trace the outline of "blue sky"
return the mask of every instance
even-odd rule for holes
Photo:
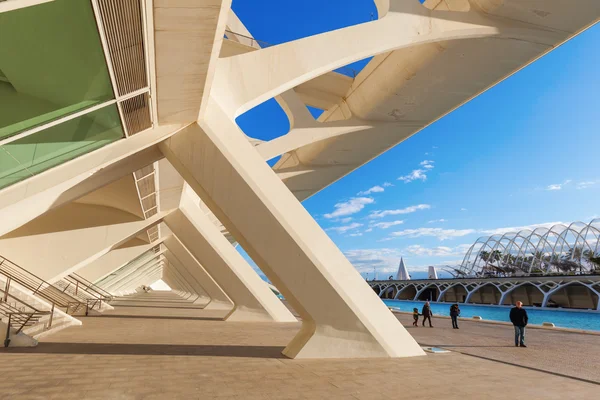
[[[303,204],[363,275],[372,278],[374,269],[380,278],[386,278],[396,268],[401,255],[413,277],[423,276],[426,266],[459,263],[465,251],[477,238],[505,228],[581,220],[587,222],[599,214],[600,169],[596,163],[600,146],[600,115],[597,98],[600,93],[600,76],[597,69],[600,64],[600,26],[595,26],[470,102],[304,202]],[[294,2],[293,6],[272,0],[234,0],[233,8],[255,38],[275,44],[369,20],[376,11],[370,1],[351,0],[353,7],[347,7],[348,1],[339,0]],[[288,120],[274,101],[269,101],[240,117],[237,122],[247,135],[265,140],[285,134],[289,128]],[[339,16],[344,3],[349,14]]]

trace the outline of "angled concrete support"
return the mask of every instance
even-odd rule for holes
[[[157,264],[160,260],[161,253],[155,254],[153,252],[149,255],[146,255],[138,260],[134,260],[124,267],[120,269],[110,276],[96,283],[101,287],[106,291],[113,292],[114,288],[134,274],[137,271],[142,268]]]
[[[208,108],[202,121],[204,130],[197,125],[192,125],[161,144],[160,148],[167,158],[286,298],[303,319],[302,329],[284,350],[284,354],[293,358],[417,356],[425,353],[368,286],[340,251],[247,141],[240,140],[243,135],[236,124],[213,102]],[[168,217],[186,220],[181,211]]]
[[[69,203],[147,165],[162,158],[162,153],[157,149],[156,144],[179,130],[182,125],[167,125],[144,132],[144,135],[135,135],[102,148],[1,190],[0,191],[0,218],[3,222],[0,226],[0,236],[12,231],[41,215],[56,208]]]
[[[134,259],[158,244],[157,242],[150,244],[143,244],[132,246],[118,248],[111,251],[97,260],[78,270],[77,274],[91,282],[99,281],[124,266],[130,261]]]
[[[129,293],[133,291],[142,284],[142,280],[146,277],[155,272],[161,270],[163,265],[161,259],[143,266],[137,269],[131,274],[127,278],[117,281],[109,291],[118,295],[123,295]]]
[[[185,299],[199,305],[207,305],[211,300],[204,290],[194,279],[189,273],[183,269],[179,269],[166,260],[163,270],[163,276],[172,275],[179,281],[187,294],[188,294]],[[168,253],[168,251],[164,254]]]
[[[145,220],[141,220],[130,214],[110,207],[96,206],[72,203],[49,214],[42,216],[32,223],[24,226],[4,237],[0,241],[0,254],[51,283],[88,265],[104,255],[160,222],[165,213],[157,214]]]
[[[283,304],[270,290],[251,267],[241,256],[217,228],[192,200],[184,193],[179,210],[174,211],[164,220],[172,232],[200,263],[226,293],[234,303],[235,307],[226,319],[232,321],[275,321],[286,322],[297,321]]]
[[[193,279],[206,293],[211,301],[203,308],[218,310],[232,310],[234,306],[232,301],[218,284],[188,251],[177,238],[171,236],[166,239],[165,244],[168,250],[165,254],[166,258],[173,267],[181,271],[185,270]]]

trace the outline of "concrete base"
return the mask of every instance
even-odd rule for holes
[[[11,328],[11,332],[9,338],[10,342],[8,347],[34,347],[38,345],[38,341],[25,334],[22,332],[16,333],[16,329]],[[6,337],[7,325],[5,322],[0,322],[0,345],[4,345]]]

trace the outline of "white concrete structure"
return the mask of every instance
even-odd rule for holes
[[[429,266],[428,269],[428,279],[438,279],[437,271],[435,267],[436,266]]]
[[[402,257],[401,258],[396,276],[396,280],[410,280],[410,276],[407,270]]]
[[[517,300],[523,302],[525,306],[594,310],[600,311],[600,275],[589,276],[555,276],[488,278],[461,278],[429,280],[395,281],[370,281],[369,284],[380,297],[390,299],[447,302],[499,305],[513,305]]]
[[[10,23],[13,30],[39,23],[50,26],[45,36],[76,37],[88,44],[80,49],[67,40],[53,40],[51,45],[60,47],[43,65],[54,70],[52,82],[40,81],[11,65],[0,64],[0,83],[17,111],[0,119],[0,145],[10,157],[0,160],[0,254],[47,281],[58,282],[66,275],[79,271],[112,293],[130,293],[161,278],[176,290],[210,307],[231,308],[228,321],[290,321],[295,319],[230,244],[237,241],[302,318],[302,328],[283,353],[292,358],[338,357],[400,357],[425,354],[368,286],[345,257],[299,202],[309,197],[595,23],[600,15],[600,1],[582,0],[576,6],[560,0],[537,0],[524,4],[518,0],[456,0],[448,1],[376,0],[379,19],[266,48],[246,44],[239,38],[252,36],[230,9],[230,1],[148,0],[56,0],[36,5],[26,0],[10,0],[11,7],[0,8],[0,29]],[[266,143],[246,136],[236,124],[235,117],[274,97],[289,116],[291,129],[287,134]],[[355,79],[330,71],[369,56],[375,57]],[[8,36],[24,41],[10,51],[43,44],[44,36],[28,42],[30,35],[0,34],[0,40]],[[55,141],[68,144],[56,147],[37,137],[48,132],[59,136],[70,129],[74,132]],[[317,122],[308,114],[305,104],[327,108]],[[27,63],[27,53],[5,58]],[[264,161],[282,156],[272,169]],[[92,60],[105,58],[96,72]],[[224,40],[225,28],[235,31]],[[71,53],[84,52],[66,62]]]

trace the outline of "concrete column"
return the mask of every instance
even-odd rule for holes
[[[420,347],[379,299],[340,251],[254,149],[234,123],[213,101],[201,118],[203,129],[195,123],[162,143],[160,147],[167,158],[286,298],[303,319],[302,329],[284,350],[285,355],[296,358],[416,356],[425,354]]]
[[[290,322],[296,319],[260,278],[198,206],[190,200],[184,192],[179,209],[172,212],[164,221],[172,232],[200,263],[226,293],[233,302],[235,306],[232,312],[224,319],[232,321],[271,321]]]
[[[203,309],[224,310],[232,310],[234,306],[232,301],[218,284],[188,251],[176,237],[170,236],[165,241],[165,245],[169,251],[165,252],[165,256],[171,264],[180,270],[185,269],[189,274],[193,276],[200,286],[204,289],[211,300]]]
[[[173,268],[167,260],[164,265],[162,275],[171,278],[171,282],[175,281],[177,284],[176,288],[179,288],[180,294],[184,300],[187,300],[191,302],[195,302],[201,297],[195,290],[193,286],[178,273],[178,271]],[[201,305],[206,303],[210,300],[204,296],[203,301],[201,299]]]
[[[193,302],[196,304],[201,304],[205,306],[211,302],[211,298],[206,291],[193,275],[188,272],[180,263],[172,263],[168,261],[166,270],[172,270],[179,276],[186,281],[186,282],[190,287],[199,297]],[[176,259],[168,250],[165,254],[166,260],[172,259]],[[166,256],[169,254],[170,258]]]
[[[185,289],[188,295],[184,296],[187,300],[200,305],[204,306],[210,302],[210,298],[208,297],[203,289],[187,275],[185,275],[166,260],[163,272],[171,273],[176,280],[178,280]]]

